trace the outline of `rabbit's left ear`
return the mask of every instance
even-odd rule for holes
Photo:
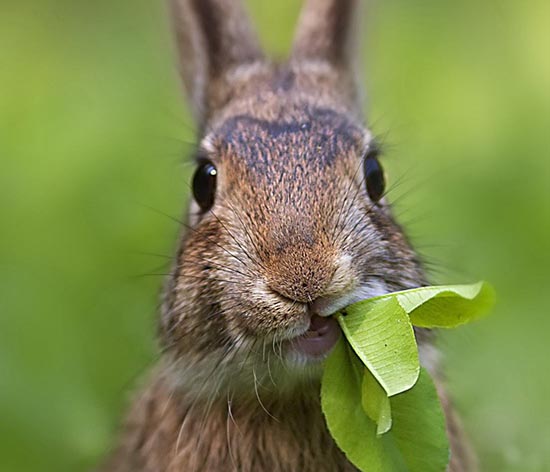
[[[182,78],[198,122],[202,126],[227,99],[230,92],[227,77],[227,73],[239,66],[253,63],[262,59],[263,55],[259,43],[248,18],[239,0],[170,0],[172,14],[179,52],[179,60]]]

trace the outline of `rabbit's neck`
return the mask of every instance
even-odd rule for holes
[[[290,399],[279,402],[272,400],[267,404],[234,397],[231,401],[219,399],[213,402],[188,398],[182,392],[171,390],[163,380],[156,380],[135,404],[129,418],[123,444],[118,456],[119,465],[107,470],[142,472],[141,471],[215,471],[237,470],[244,472],[263,470],[277,471],[304,470],[325,470],[352,471],[357,470],[349,465],[327,431],[319,403],[319,392],[309,391]],[[131,465],[125,460],[132,457]]]

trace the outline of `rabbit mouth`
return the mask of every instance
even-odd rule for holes
[[[291,360],[299,365],[324,360],[336,344],[341,336],[341,330],[334,314],[346,306],[363,299],[387,293],[388,289],[382,281],[372,281],[342,295],[321,297],[308,304],[307,309],[309,316],[309,325],[306,329],[303,323],[299,331],[286,338],[285,344]]]
[[[337,321],[334,317],[323,317],[316,315],[312,315],[309,328],[301,335],[290,340],[290,346],[292,350],[309,358],[317,359],[324,358],[333,348],[341,336],[341,331]]]

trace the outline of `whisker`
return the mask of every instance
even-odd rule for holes
[[[258,383],[257,376],[255,371],[255,367],[253,366],[254,389],[255,391],[256,397],[260,406],[265,413],[270,417],[277,422],[280,422],[280,420],[271,414],[264,405],[260,397],[258,389],[259,381]]]
[[[131,253],[143,256],[149,256],[163,258],[171,260],[173,259],[173,256],[171,256],[163,254],[150,252],[138,251],[134,251]]]
[[[262,269],[266,270],[265,266],[259,261],[252,257],[250,254],[243,246],[234,236],[231,232],[214,212],[211,208],[210,212],[218,222],[226,231],[228,234],[243,252],[248,259],[253,263],[259,265]]]
[[[242,228],[245,234],[259,256],[262,253],[260,249],[256,244],[255,238],[253,238],[246,224],[244,223],[239,211],[234,207],[228,199],[224,199],[224,204],[227,204],[230,209],[232,210],[234,215],[238,218]],[[266,268],[262,266],[265,269]]]
[[[232,253],[226,248],[221,245],[221,244],[205,235],[200,232],[195,228],[179,219],[152,207],[145,205],[144,206],[152,211],[156,212],[156,213],[166,217],[180,225],[188,230],[193,232],[197,234],[208,242],[215,245],[234,258],[240,262],[246,267],[246,264],[238,257]]]
[[[347,190],[342,201],[342,205],[338,214],[338,218],[333,230],[332,239],[335,240],[339,239],[340,234],[336,234],[340,224],[340,219],[344,211],[344,207],[346,203],[352,187],[351,185]],[[366,152],[361,158],[355,171],[353,177],[352,182],[355,182],[357,175],[363,164],[366,154]],[[358,187],[355,196],[356,196],[359,189]]]
[[[227,446],[231,462],[234,470],[237,471],[238,467],[235,458],[233,454],[232,445],[230,438],[230,429],[229,420],[230,418],[240,435],[241,434],[233,416],[231,407],[232,403],[232,398],[234,397],[229,398],[229,392],[228,390],[227,399],[227,405],[226,428],[226,436]]]

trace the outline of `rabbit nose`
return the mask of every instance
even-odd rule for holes
[[[267,277],[267,281],[270,288],[286,298],[303,303],[310,303],[324,294],[330,285],[336,269],[334,263],[334,254],[330,249],[308,241],[290,242],[281,246],[270,262]]]

